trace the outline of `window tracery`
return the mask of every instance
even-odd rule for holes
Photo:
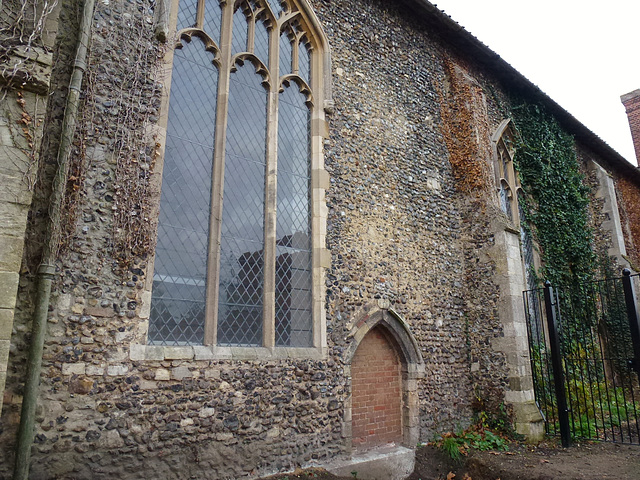
[[[514,140],[512,127],[508,124],[505,128],[495,144],[497,159],[497,179],[501,209],[507,216],[512,221],[519,226],[518,193],[521,187],[514,167],[513,156],[515,152],[513,139]]]
[[[154,273],[148,343],[156,345],[284,346],[315,347],[322,346],[322,298],[314,289],[322,267],[316,253],[323,237],[314,218],[320,217],[323,206],[314,200],[312,178],[322,167],[321,137],[324,57],[322,32],[303,1],[247,0],[233,2],[212,0],[182,0],[174,14],[178,30],[172,72]]]

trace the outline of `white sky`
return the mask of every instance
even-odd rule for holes
[[[640,55],[638,51],[640,31],[640,0],[610,0],[606,1],[584,0],[431,0],[434,4],[498,54],[549,96],[628,160],[636,163],[627,117],[619,96],[640,88]]]

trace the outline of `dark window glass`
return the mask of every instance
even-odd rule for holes
[[[236,11],[233,18],[232,37],[232,53],[235,54],[241,52],[245,52],[247,49],[248,27],[247,19],[243,11],[243,4]]]
[[[303,79],[308,83],[310,82],[310,51],[304,43],[299,44],[299,76]]]
[[[524,201],[522,190],[518,190],[518,204],[520,228],[522,251],[525,269],[525,274],[527,286],[528,289],[535,289],[536,287],[534,273],[534,252],[533,241],[530,232],[525,227],[525,214],[523,209]]]
[[[297,85],[293,84],[280,95],[279,106],[278,145],[278,174],[276,230],[276,325],[276,346],[286,346],[305,347],[312,345],[311,245],[310,210],[310,173],[309,114],[304,95],[300,94]]]
[[[268,0],[268,3],[270,7],[276,18],[278,18],[283,9],[279,0]]]
[[[254,67],[247,63],[231,76],[224,182],[222,228],[220,251],[219,301],[218,310],[218,344],[247,346],[262,344],[264,248],[264,202],[266,135],[266,93],[261,84],[262,78],[256,75]]]
[[[180,0],[179,7],[177,22],[177,31],[186,28],[194,27],[196,23],[197,7],[197,0]]]
[[[512,216],[512,212],[511,201],[512,203],[511,195],[511,191],[505,181],[501,181],[500,186],[500,199],[501,207],[504,213],[506,213],[509,219],[513,220]]]
[[[169,112],[156,252],[149,334],[150,343],[172,345],[203,342],[207,260],[216,100],[218,72],[212,63],[213,56],[204,50],[204,45],[198,38],[186,44],[183,49],[175,51]]]
[[[257,21],[255,31],[255,38],[254,53],[268,68],[269,64],[269,34],[267,30],[266,25],[261,21]]]
[[[281,76],[286,75],[292,73],[292,47],[291,42],[288,37],[286,31],[281,34],[280,39],[280,60],[279,71]]]
[[[217,0],[206,0],[206,5],[204,19],[204,31],[213,39],[218,43],[220,38],[221,18],[222,14],[219,1]]]
[[[503,178],[508,182],[511,182],[509,167],[510,160],[505,146],[503,142],[501,141],[498,148],[499,154],[501,160],[502,174]]]

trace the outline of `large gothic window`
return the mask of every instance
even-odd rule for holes
[[[231,2],[212,0],[180,0],[176,16],[177,34],[173,59],[153,281],[148,343],[158,345],[282,346],[311,347],[317,342],[318,309],[314,307],[314,257],[314,213],[319,207],[313,203],[312,172],[322,167],[319,137],[324,114],[317,98],[322,98],[322,48],[317,25],[297,0],[250,0]]]

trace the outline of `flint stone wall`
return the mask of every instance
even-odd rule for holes
[[[161,58],[163,46],[153,40],[152,7],[146,0],[114,0],[97,4],[92,35],[92,49],[74,159],[78,194],[69,217],[72,228],[60,262],[50,312],[32,469],[34,478],[189,478],[231,478],[277,471],[347,453],[343,407],[350,393],[350,380],[345,374],[347,335],[368,306],[383,298],[406,320],[425,360],[425,376],[419,382],[420,440],[431,440],[435,434],[470,424],[475,396],[494,392],[498,404],[509,383],[506,359],[493,345],[504,335],[497,308],[500,287],[496,285],[491,201],[457,193],[441,130],[440,107],[446,80],[443,63],[446,56],[462,64],[470,60],[444,46],[409,13],[391,2],[345,0],[312,2],[331,44],[334,110],[329,119],[329,136],[325,142],[325,163],[329,173],[327,247],[331,254],[331,266],[326,270],[327,356],[321,359],[239,360],[198,360],[177,355],[132,361],[131,344],[144,343],[146,332],[141,310],[145,279],[149,274],[150,257],[132,257],[129,267],[123,268],[114,245],[114,199],[122,185],[122,147],[129,140],[141,163],[125,173],[144,183],[153,172],[154,135],[123,136],[118,126],[125,120],[146,133],[157,123],[162,77],[151,57]],[[0,435],[0,475],[8,474],[19,415],[33,277],[22,275]],[[488,127],[493,131],[503,119],[505,93],[496,81],[474,69],[471,61],[467,68],[484,87],[498,93],[486,97]],[[62,107],[52,100],[47,115],[59,119]],[[64,55],[71,33],[62,31],[58,45]],[[71,0],[63,3],[63,17],[78,10]],[[137,91],[123,90],[122,78],[134,79]],[[64,73],[54,71],[53,84]]]

